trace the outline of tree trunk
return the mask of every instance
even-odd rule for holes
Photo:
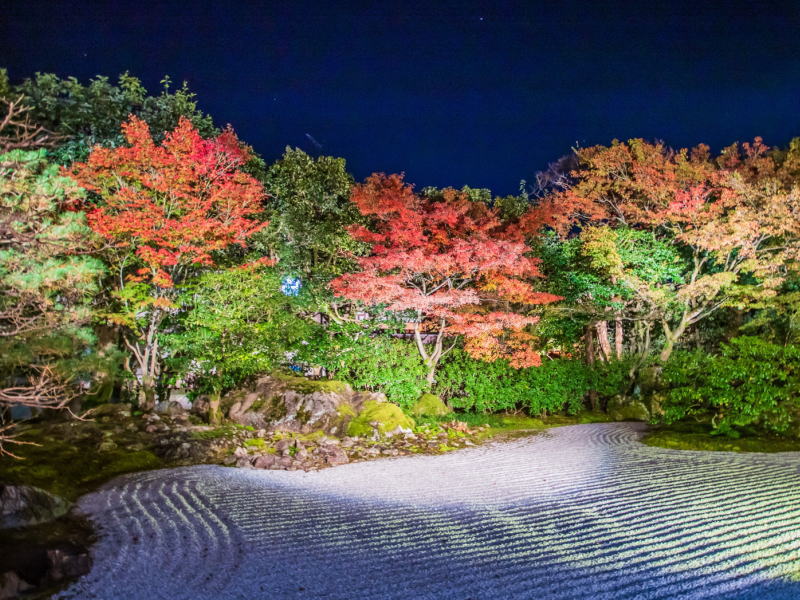
[[[157,311],[152,314],[145,339],[138,338],[132,342],[123,336],[123,340],[135,359],[141,378],[138,391],[138,405],[141,410],[154,410],[156,402],[156,389],[161,365],[160,361],[158,339],[157,334],[164,315],[161,311]]]
[[[618,314],[615,319],[615,351],[617,360],[621,360],[623,356],[623,334],[624,336],[622,321],[621,316]]]
[[[446,321],[442,319],[439,325],[439,330],[434,345],[433,350],[429,352],[426,348],[423,340],[419,322],[415,323],[414,328],[414,334],[416,345],[425,365],[429,368],[426,376],[426,380],[431,387],[435,382],[435,372],[439,362],[444,354],[443,344]]]
[[[143,373],[138,395],[138,406],[143,411],[151,411],[155,409],[156,402],[155,385],[154,379],[148,374]]]
[[[220,425],[222,415],[220,409],[221,394],[219,391],[215,391],[210,394],[208,410],[208,420],[210,425]]]
[[[595,328],[597,335],[597,339],[603,360],[608,361],[612,358],[612,352],[608,332],[608,322],[604,320],[595,323]]]
[[[428,384],[432,386],[435,382],[435,374],[436,366],[438,365],[432,364],[434,365],[429,365],[429,370],[426,376],[426,380]]]
[[[671,330],[666,322],[662,322],[666,339],[665,344],[659,356],[659,361],[662,363],[666,363],[669,359],[674,349],[675,345],[685,331],[688,325],[686,317],[684,317],[675,329]]]
[[[586,362],[591,371],[595,362],[595,354],[593,330],[593,326],[591,324],[587,326],[585,333],[585,342]],[[591,409],[594,411],[598,411],[598,395],[596,389],[592,388],[588,392]]]

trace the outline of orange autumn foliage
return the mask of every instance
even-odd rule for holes
[[[90,227],[116,249],[130,249],[144,266],[128,276],[133,281],[147,281],[161,287],[172,287],[176,271],[193,266],[213,265],[212,253],[234,244],[244,244],[246,239],[267,225],[253,218],[263,210],[264,192],[258,181],[240,169],[249,157],[232,131],[228,129],[214,139],[203,139],[188,119],[182,118],[175,130],[169,132],[160,146],[153,141],[148,125],[134,115],[122,128],[128,146],[114,148],[95,147],[85,163],[75,163],[65,172],[84,187],[102,198],[100,204],[84,206]]]

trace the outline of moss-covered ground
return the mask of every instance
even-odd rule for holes
[[[505,438],[525,435],[553,427],[610,421],[604,413],[587,411],[572,415],[549,415],[538,418],[519,413],[497,413],[493,414],[473,413],[451,413],[447,415],[437,416],[417,417],[417,426],[426,424],[435,425],[456,420],[466,423],[469,428],[487,427],[477,437],[481,441],[497,437]]]
[[[745,434],[738,438],[734,438],[723,435],[710,435],[708,425],[689,423],[677,423],[666,427],[654,427],[644,436],[643,443],[650,446],[682,450],[701,451],[759,452],[766,453],[800,451],[800,440],[774,437],[752,434]]]
[[[36,486],[73,501],[83,494],[93,490],[106,481],[116,476],[131,472],[160,468],[166,465],[151,450],[142,446],[140,437],[134,432],[119,432],[114,435],[113,442],[105,447],[101,445],[107,431],[99,424],[74,421],[62,423],[45,423],[19,427],[20,440],[34,443],[14,446],[13,451],[20,459],[5,457],[0,458],[0,481],[12,484],[23,484]]]

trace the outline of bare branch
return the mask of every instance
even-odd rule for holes
[[[0,114],[4,114],[0,119],[0,154],[17,149],[31,149],[52,147],[62,141],[63,137],[33,122],[28,113],[32,108],[23,104],[23,95],[15,100],[11,100],[0,98]]]

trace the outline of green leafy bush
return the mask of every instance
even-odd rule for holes
[[[714,431],[736,436],[739,428],[753,426],[765,431],[782,434],[787,433],[800,415],[800,347],[776,345],[756,337],[738,337],[723,345],[721,355],[711,355],[701,352],[678,352],[664,368],[663,381],[669,389],[663,408],[663,420],[668,424],[690,417],[702,421],[708,421]]]
[[[565,411],[573,415],[583,408],[583,399],[592,382],[592,374],[581,362],[574,360],[558,360],[546,361],[542,366],[515,370],[506,361],[500,360],[489,363],[476,360],[460,350],[454,350],[445,360],[438,375],[437,392],[448,399],[451,406],[458,409],[483,412],[494,412],[524,408],[531,414],[535,415]]]
[[[427,371],[417,351],[410,343],[385,336],[370,337],[364,334],[354,336],[347,333],[333,334],[323,332],[319,338],[310,343],[299,357],[307,363],[325,367],[332,377],[346,381],[356,388],[383,392],[392,401],[404,408],[409,408],[429,386],[425,379]]]
[[[585,365],[581,365],[587,371],[590,384],[592,389],[596,391],[599,398],[606,399],[610,398],[618,394],[626,393],[631,382],[629,375],[631,367],[631,359],[623,359],[621,360],[615,360],[608,362],[597,362],[591,369]]]

